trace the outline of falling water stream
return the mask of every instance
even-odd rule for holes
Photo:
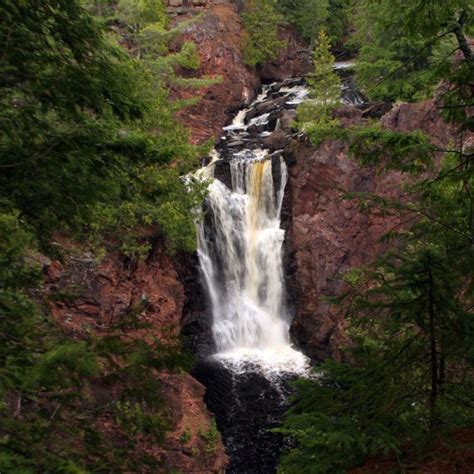
[[[285,307],[284,279],[282,263],[282,252],[284,232],[280,227],[280,217],[284,191],[287,180],[286,166],[282,158],[278,157],[281,173],[276,184],[272,172],[272,160],[264,149],[244,149],[234,154],[230,159],[231,189],[217,179],[210,186],[208,201],[208,211],[212,217],[212,228],[201,225],[199,231],[199,256],[207,290],[211,301],[213,320],[212,330],[217,349],[216,358],[235,370],[239,370],[245,365],[252,364],[264,371],[303,371],[306,365],[306,358],[291,346],[289,336],[290,319]],[[214,233],[212,239],[208,233]]]
[[[265,146],[265,138],[279,128],[282,112],[293,109],[307,97],[308,93],[302,80],[268,85],[251,105],[237,114],[232,124],[226,127],[210,163],[200,171],[200,176],[211,180],[205,207],[206,218],[198,225],[198,252],[202,277],[212,315],[211,326],[215,350],[213,355],[200,362],[195,374],[207,387],[206,401],[214,413],[230,458],[228,473],[275,473],[278,457],[286,442],[281,435],[270,432],[269,428],[277,426],[288,405],[289,381],[309,372],[308,358],[292,344],[290,337],[291,315],[287,308],[283,262],[283,246],[285,234],[281,224],[282,207],[288,176],[286,164],[280,152],[271,153]],[[218,169],[225,170],[226,180],[214,179]]]

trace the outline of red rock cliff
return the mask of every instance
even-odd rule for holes
[[[146,323],[146,329],[129,329],[125,337],[149,340],[155,338],[165,343],[173,343],[173,338],[180,334],[182,313],[185,295],[174,263],[166,253],[163,244],[158,241],[146,261],[132,265],[118,253],[111,252],[99,263],[90,254],[80,254],[75,248],[62,241],[63,251],[66,257],[63,265],[57,261],[49,262],[45,267],[51,312],[63,331],[71,337],[80,338],[85,334],[106,335],[113,325],[119,323],[145,300],[138,316],[139,323]],[[215,432],[211,416],[204,403],[205,388],[188,374],[156,373],[162,389],[159,395],[163,399],[170,427],[163,444],[157,443],[154,438],[143,434],[135,435],[135,457],[151,456],[164,466],[165,472],[222,473],[228,460],[219,435]],[[101,433],[113,447],[127,442],[127,437],[121,430],[115,418],[114,411],[104,411],[97,417],[94,429]],[[91,403],[93,407],[105,406],[120,398],[121,385],[98,382],[92,388]]]
[[[362,214],[356,202],[341,199],[342,191],[362,192],[367,191],[398,198],[402,192],[402,184],[409,178],[399,173],[391,172],[382,176],[378,175],[371,169],[363,169],[352,159],[348,157],[347,145],[339,141],[329,141],[316,150],[306,143],[297,142],[292,151],[294,163],[291,167],[289,188],[290,214],[289,244],[293,251],[294,274],[289,287],[294,291],[297,309],[292,331],[311,357],[321,360],[329,356],[340,357],[339,346],[342,341],[343,319],[324,298],[339,295],[345,287],[340,277],[352,267],[369,263],[385,249],[379,239],[389,231],[403,224],[399,217],[374,214]],[[434,100],[416,104],[404,104],[396,106],[381,119],[383,125],[395,131],[410,131],[419,129],[425,132],[438,144],[446,144],[450,137],[449,128],[438,114]],[[342,121],[363,122],[360,111],[353,109],[341,110]]]

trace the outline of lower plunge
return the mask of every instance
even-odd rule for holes
[[[283,415],[288,407],[288,399],[291,392],[290,382],[296,377],[283,373],[276,379],[270,379],[250,367],[237,373],[214,359],[201,360],[194,370],[192,375],[207,387],[205,401],[210,411],[215,415],[218,428],[221,434],[230,461],[226,470],[226,474],[272,474],[276,472],[280,454],[289,441],[279,434],[270,431],[279,426]]]

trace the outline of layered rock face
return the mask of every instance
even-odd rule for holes
[[[342,277],[351,267],[367,264],[386,249],[379,239],[388,232],[407,224],[397,215],[366,214],[361,212],[356,201],[342,199],[343,192],[372,192],[397,199],[403,192],[403,185],[410,177],[394,172],[378,176],[373,169],[361,168],[348,154],[347,145],[337,141],[325,142],[317,151],[306,142],[296,141],[288,152],[288,159],[290,163],[290,181],[287,191],[289,222],[288,246],[290,254],[289,289],[296,307],[292,333],[309,356],[316,360],[322,360],[328,357],[339,358],[343,335],[344,318],[335,307],[327,302],[326,298],[340,295],[344,289]],[[404,132],[419,129],[428,134],[437,145],[449,143],[450,129],[438,114],[434,100],[421,103],[398,105],[381,118],[382,124],[392,130]],[[363,113],[356,109],[345,108],[339,111],[340,119],[347,124],[364,122]]]
[[[200,20],[191,24],[185,31],[182,40],[193,41],[197,46],[202,65],[197,72],[182,71],[183,75],[190,77],[198,77],[207,76],[220,79],[220,83],[211,86],[200,90],[176,91],[176,95],[180,98],[201,97],[197,106],[180,111],[179,117],[185,126],[191,129],[193,143],[202,143],[212,138],[217,139],[222,128],[234,112],[252,100],[260,83],[258,76],[255,71],[244,66],[241,48],[244,38],[244,32],[240,17],[237,12],[235,6],[228,4],[214,5],[212,9],[206,11]]]
[[[99,264],[91,254],[70,255],[64,265],[54,260],[46,269],[48,283],[47,287],[50,292],[65,296],[57,300],[52,300],[51,307],[52,314],[65,330],[72,335],[84,333],[89,328],[100,332],[112,324],[117,323],[130,311],[143,303],[143,310],[140,314],[140,321],[151,324],[154,335],[166,340],[178,335],[180,330],[180,313],[183,306],[184,292],[173,263],[163,250],[164,246],[156,242],[152,253],[146,262],[131,263],[118,253],[110,252]]]

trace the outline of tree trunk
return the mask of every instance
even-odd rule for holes
[[[438,380],[439,390],[439,394],[442,396],[444,392],[444,385],[446,381],[446,361],[445,356],[442,349],[441,350],[441,351],[439,363],[439,376]]]
[[[436,339],[435,322],[434,288],[434,282],[431,267],[428,271],[429,281],[429,320],[430,342],[431,375],[431,388],[429,408],[430,412],[430,429],[433,430],[436,424],[436,409],[438,394],[438,363]]]
[[[463,12],[460,17],[453,31],[455,35],[460,49],[464,56],[466,60],[473,60],[473,54],[470,46],[464,33],[463,28],[467,20],[467,16],[466,12]]]

